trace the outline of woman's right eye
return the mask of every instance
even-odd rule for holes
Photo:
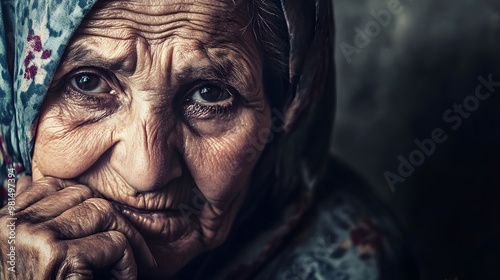
[[[104,69],[93,67],[82,67],[67,74],[61,79],[57,81],[53,89],[56,92],[60,92],[61,96],[70,104],[95,111],[105,112],[108,115],[121,106],[118,100],[117,90],[119,87],[117,80],[112,73]]]
[[[111,91],[112,89],[104,78],[97,74],[91,73],[87,73],[79,73],[70,78],[70,85],[76,90],[83,93],[90,94],[107,93]]]

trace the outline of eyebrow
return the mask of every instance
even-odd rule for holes
[[[125,74],[132,74],[135,70],[135,63],[131,61],[129,56],[127,57],[112,59],[101,56],[93,51],[81,45],[70,47],[64,54],[61,60],[63,65],[89,66],[93,66],[98,67],[109,70],[115,72],[122,72]]]
[[[183,67],[178,73],[174,73],[174,78],[180,83],[184,83],[192,81],[194,79],[219,80],[222,82],[236,86],[239,85],[245,85],[249,86],[251,83],[250,79],[256,78],[248,70],[247,68],[222,55],[223,56],[213,56],[209,58],[210,64],[206,66],[196,67],[191,66]]]
[[[213,64],[209,66],[197,67],[189,66],[185,67],[178,73],[174,73],[173,78],[180,84],[188,83],[193,79],[199,79],[201,78],[207,80],[221,80],[226,82],[230,82],[231,74],[231,68],[227,68],[221,65],[217,64]]]

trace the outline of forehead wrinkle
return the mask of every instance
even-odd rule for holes
[[[238,5],[235,0],[220,0],[216,1],[210,0],[194,0],[192,4],[185,0],[170,0],[167,5],[164,0],[150,0],[145,3],[147,1],[121,0],[99,0],[93,7],[91,12],[95,13],[103,10],[103,8],[111,8],[120,9],[133,12],[139,14],[145,14],[157,16],[159,15],[170,14],[178,12],[192,12],[194,7],[200,7],[209,10],[217,11],[213,15],[219,18],[225,15],[235,15],[234,10],[245,11],[247,1],[238,1]]]
[[[166,77],[168,86],[172,84],[172,74],[174,70],[173,63],[174,55],[175,45],[171,47],[173,48],[168,48],[166,55],[166,60],[165,60],[167,65],[165,70],[167,74]]]
[[[188,3],[184,0],[182,2],[165,4],[158,1],[153,4],[146,5],[140,2],[120,0],[122,1],[102,1],[91,11],[81,26],[94,33],[104,30],[113,30],[119,33],[114,36],[124,38],[129,38],[135,33],[144,33],[140,36],[150,39],[175,35],[175,30],[187,31],[185,35],[196,35],[191,31],[198,31],[210,34],[227,34],[229,30],[241,32],[248,17],[241,9],[236,7],[232,0],[227,3],[221,1],[206,3],[198,0],[194,3]]]
[[[166,48],[159,44],[151,45],[147,41],[139,40],[142,43],[137,44],[136,51],[139,55],[136,71],[134,73],[134,78],[129,80],[134,82],[140,80],[141,85],[140,88],[146,91],[161,92],[173,82],[171,76],[174,68],[173,61],[173,54],[175,51],[175,44],[164,43],[170,46]],[[157,47],[160,51],[156,50]]]

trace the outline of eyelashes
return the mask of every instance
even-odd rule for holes
[[[198,103],[192,103],[185,106],[185,117],[188,119],[196,118],[199,119],[206,119],[212,117],[212,116],[221,117],[229,116],[232,113],[233,109],[232,103],[224,106],[219,105],[205,106]]]
[[[51,92],[58,92],[69,102],[83,109],[89,108],[93,111],[99,110],[109,112],[105,115],[111,114],[118,109],[125,98],[126,93],[113,73],[96,67],[80,67],[64,76],[51,87]],[[173,99],[167,98],[170,100],[182,100],[181,104],[178,102],[173,102],[175,112],[180,112],[185,119],[190,121],[197,120],[205,120],[228,117],[237,109],[237,104],[241,99],[239,93],[232,87],[220,81],[206,80],[199,80],[192,83],[180,86]]]
[[[88,72],[83,72],[77,73],[70,77],[68,85],[72,87],[77,91],[84,93],[88,95],[103,93],[109,93],[112,89],[107,81],[99,74]]]
[[[183,106],[184,108],[184,116],[188,119],[196,118],[199,119],[207,119],[213,117],[223,117],[228,116],[235,110],[234,106],[237,105],[239,95],[235,92],[234,88],[223,85],[219,85],[219,83],[215,81],[203,81],[190,86],[191,90],[186,93]]]

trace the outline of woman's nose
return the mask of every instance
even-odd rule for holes
[[[116,135],[116,143],[113,148],[110,161],[114,171],[118,172],[121,177],[133,188],[138,192],[144,192],[153,191],[168,185],[168,183],[182,174],[181,168],[175,150],[173,142],[175,135],[173,122],[168,121],[169,118],[161,117],[156,114],[150,109],[142,109],[130,114],[126,121],[118,131]]]

